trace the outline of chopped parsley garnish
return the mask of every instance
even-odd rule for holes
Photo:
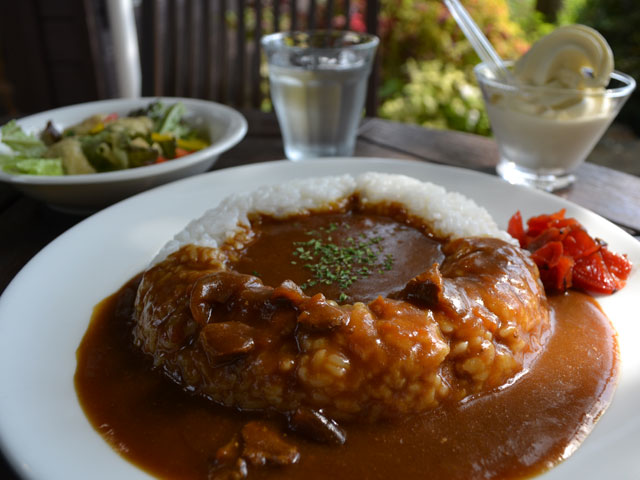
[[[365,234],[361,234],[356,238],[350,236],[341,244],[334,243],[332,235],[326,235],[325,239],[322,234],[328,234],[342,228],[351,228],[346,224],[331,223],[328,227],[306,232],[312,238],[306,241],[294,242],[292,255],[297,259],[291,261],[292,265],[300,263],[311,273],[311,278],[300,286],[304,290],[320,284],[329,285],[337,285],[341,292],[338,300],[343,303],[348,297],[344,290],[348,289],[355,281],[366,278],[373,274],[391,270],[394,260],[391,254],[383,255],[383,249],[381,245],[381,237],[374,237],[368,238]]]

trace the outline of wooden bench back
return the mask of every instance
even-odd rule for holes
[[[377,34],[377,22],[380,0],[353,1],[347,0],[284,0],[143,0],[139,13],[143,94],[154,96],[179,96],[208,99],[243,109],[260,109],[268,95],[268,83],[264,71],[259,40],[263,34],[284,30],[301,30],[327,27],[353,29],[363,23],[369,33]],[[366,107],[367,115],[375,116],[377,103],[377,65],[375,65],[370,79]],[[358,12],[359,5],[364,6],[364,12]]]

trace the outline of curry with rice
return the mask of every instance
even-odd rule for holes
[[[546,296],[535,262],[502,232],[483,220],[485,233],[440,224],[432,212],[417,209],[415,199],[426,196],[431,186],[397,176],[368,174],[304,211],[249,207],[231,235],[222,226],[218,242],[198,242],[183,234],[142,273],[99,305],[78,353],[77,391],[90,420],[119,452],[144,469],[162,478],[413,478],[523,478],[549,469],[576,449],[611,400],[619,370],[616,333],[591,296],[574,291]],[[436,190],[456,207],[457,197]],[[211,214],[218,217],[230,208],[224,204]],[[462,210],[473,216],[475,206],[465,204]],[[305,186],[287,185],[278,188],[300,190]],[[387,202],[375,196],[382,189]]]

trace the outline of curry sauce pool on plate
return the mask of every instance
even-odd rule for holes
[[[522,390],[557,341],[556,302],[549,308],[534,265],[495,225],[486,212],[463,197],[405,177],[368,174],[358,177],[323,178],[324,192],[313,179],[230,199],[191,225],[163,250],[142,277],[134,305],[128,305],[132,323],[124,322],[136,345],[154,365],[154,375],[168,377],[186,392],[184,401],[214,400],[206,409],[226,427],[208,429],[210,442],[198,463],[201,477],[292,475],[305,476],[326,453],[326,460],[353,457],[364,476],[384,478],[391,468],[414,478],[419,473],[407,440],[425,447],[420,456],[424,471],[441,471],[442,478],[472,476],[478,467],[489,477],[516,476],[538,471],[558,461],[573,442],[586,413],[596,419],[603,397],[615,382],[617,353],[612,328],[585,296],[571,299],[608,333],[597,347],[610,364],[606,375],[584,394],[588,400],[563,421],[554,420],[546,447],[537,452],[509,451],[517,441],[488,441],[514,428],[512,422],[474,428],[473,421],[492,416],[482,403],[495,406],[510,396],[523,400]],[[512,411],[530,415],[536,410],[514,402]],[[480,444],[470,449],[460,437],[463,431]],[[356,466],[337,468],[334,475],[348,477]],[[159,467],[138,458],[145,467],[171,477]],[[403,245],[425,263],[402,256]],[[480,454],[487,441],[496,448],[492,455]],[[373,450],[365,461],[359,453],[369,442]],[[432,444],[443,450],[456,453],[450,463]],[[505,416],[504,404],[494,413],[494,422]],[[82,360],[77,377],[81,399],[82,394]],[[382,291],[367,291],[362,284],[373,284]],[[112,425],[104,411],[99,423]],[[552,384],[546,397],[558,398]],[[83,401],[92,418],[92,402]],[[586,364],[577,356],[572,363]]]

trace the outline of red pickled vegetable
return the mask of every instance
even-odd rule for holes
[[[521,246],[525,236],[521,214],[518,210],[510,219],[509,221],[507,230],[509,234],[520,242]]]
[[[550,241],[534,251],[531,256],[537,264],[553,267],[558,263],[563,254],[563,244],[559,241]]]
[[[103,124],[111,123],[119,118],[117,113],[112,113],[108,115],[103,119]]]
[[[575,228],[569,232],[563,242],[565,254],[574,258],[579,258],[591,255],[593,253],[597,252],[601,247],[583,228]]]
[[[596,253],[586,257],[583,257],[577,260],[573,270],[573,283],[575,287],[585,290],[605,294],[610,294],[614,292],[618,289],[618,285],[615,279],[611,274],[604,261],[600,252]]]
[[[545,244],[533,252],[531,257],[539,267],[541,279],[546,288],[557,291],[563,291],[571,286],[572,278],[572,268],[574,264],[573,258],[563,255],[563,244],[559,241],[552,241]]]
[[[562,292],[571,287],[595,293],[610,294],[624,287],[632,266],[627,257],[610,251],[604,243],[590,236],[583,226],[575,218],[565,218],[565,209],[554,213],[536,216],[529,219],[525,230],[520,212],[516,212],[509,221],[508,232],[519,241],[521,247],[530,251],[532,260],[538,265],[541,280],[548,291]]]
[[[179,158],[191,154],[189,153],[193,153],[191,151],[178,147],[176,147],[175,150],[175,158]]]
[[[601,253],[605,264],[613,275],[619,280],[626,280],[631,270],[632,265],[625,256],[614,253],[610,251],[606,247],[601,249]]]

